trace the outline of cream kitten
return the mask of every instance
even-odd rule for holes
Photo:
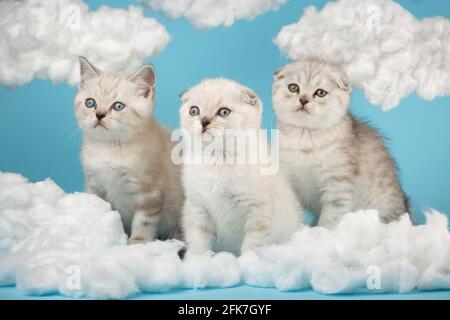
[[[291,234],[299,227],[304,214],[288,182],[280,175],[261,175],[262,164],[256,163],[201,163],[197,164],[184,162],[183,179],[186,192],[186,201],[184,207],[182,221],[188,252],[196,254],[213,251],[228,251],[237,254],[271,243],[278,243],[289,239]],[[227,134],[233,129],[248,129],[260,132],[262,105],[258,97],[249,89],[233,81],[222,79],[212,79],[201,82],[182,95],[182,105],[180,109],[181,125],[183,129],[189,130],[193,136],[202,139],[206,137],[231,139]],[[223,149],[206,151],[212,154],[215,152],[222,153],[227,157],[231,157],[247,149],[245,146],[230,151],[232,144],[225,141]],[[268,146],[265,140],[257,143]]]
[[[408,211],[407,200],[398,180],[395,162],[389,154],[380,135],[371,127],[353,118],[348,112],[351,89],[351,85],[347,77],[339,68],[317,60],[306,60],[289,64],[276,72],[273,87],[273,102],[280,131],[281,165],[290,179],[299,198],[306,207],[321,217],[317,216],[319,226],[332,227],[338,223],[344,213],[361,209],[377,209],[383,222],[393,221]]]
[[[75,114],[84,136],[82,151],[82,159],[88,191],[96,194],[111,203],[112,207],[120,212],[125,230],[130,235],[129,243],[136,243],[154,240],[156,237],[164,239],[180,236],[179,219],[183,198],[179,168],[172,164],[170,157],[171,144],[169,132],[155,121],[152,117],[154,102],[155,73],[150,65],[145,66],[129,77],[101,72],[94,67],[84,58],[80,58],[81,72],[80,87],[75,99]]]

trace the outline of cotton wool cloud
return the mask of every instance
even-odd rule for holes
[[[380,106],[386,111],[398,105],[403,98],[414,92],[423,99],[430,100],[450,93],[450,21],[442,17],[435,17],[418,20],[407,10],[392,0],[339,0],[334,2],[328,2],[323,9],[319,10],[313,6],[306,8],[303,15],[297,23],[283,27],[274,41],[281,51],[294,60],[314,56],[341,65],[348,74],[354,86],[361,88],[370,102],[375,105]]]
[[[423,290],[450,289],[450,239],[447,217],[435,211],[428,212],[426,225],[413,226],[406,215],[400,221],[387,224],[381,224],[376,211],[363,211],[347,214],[335,230],[331,231],[320,227],[306,227],[296,232],[287,244],[267,246],[238,258],[227,252],[199,256],[187,255],[183,261],[178,258],[178,251],[185,246],[181,241],[156,241],[142,245],[127,245],[119,213],[112,210],[109,204],[93,194],[79,193],[67,194],[50,179],[35,183],[30,182],[19,174],[0,172],[0,286],[14,285],[23,292],[33,295],[57,293],[67,296],[106,299],[128,298],[141,292],[162,292],[182,288],[230,287],[241,284],[263,287],[275,287],[282,291],[302,290],[310,288],[325,294],[364,292],[376,293],[391,292],[406,293],[414,289]]]
[[[25,84],[36,78],[49,79],[57,83],[66,81],[70,84],[76,84],[79,80],[78,56],[85,56],[101,69],[113,72],[119,71],[132,72],[147,60],[151,58],[164,49],[171,38],[165,28],[154,19],[144,17],[142,8],[138,6],[131,6],[126,10],[102,6],[93,12],[82,0],[56,0],[52,1],[36,0],[16,1],[8,0],[0,2],[0,39],[0,84],[8,86],[17,86]]]
[[[206,30],[220,26],[230,26],[240,19],[251,20],[260,15],[272,10],[276,10],[287,2],[287,0],[247,0],[243,1],[239,0],[139,0],[148,7],[154,10],[161,11],[166,15],[172,19],[185,18],[198,29]]]

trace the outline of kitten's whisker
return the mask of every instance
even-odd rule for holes
[[[75,143],[78,144],[81,142],[81,133],[78,128],[74,128],[69,135],[66,136],[64,140],[64,145],[69,145],[73,143],[74,139],[75,138],[76,138]],[[79,141],[78,139],[79,137]]]
[[[75,129],[76,131],[78,127],[78,125],[76,121],[75,122],[71,122],[63,127],[59,132],[59,134],[61,134],[65,136],[64,143],[65,145],[69,136],[70,138],[74,133]],[[69,130],[71,130],[69,134],[67,136],[65,132]]]
[[[76,121],[73,121],[69,123],[62,128],[61,128],[60,132],[61,130],[61,134],[62,133],[67,130],[71,129],[75,126],[79,126],[78,125]]]

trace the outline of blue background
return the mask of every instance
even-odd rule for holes
[[[146,10],[146,16],[153,16],[166,27],[172,38],[166,49],[151,61],[157,72],[157,95],[156,118],[171,128],[178,127],[178,93],[205,78],[221,76],[234,79],[254,89],[260,96],[265,106],[263,124],[264,128],[273,128],[275,123],[271,103],[271,88],[273,71],[287,62],[272,41],[283,26],[298,21],[305,7],[312,4],[321,9],[327,0],[291,0],[277,11],[267,13],[251,21],[239,21],[229,28],[219,27],[206,32],[198,31],[185,20],[169,20],[161,14]],[[83,191],[84,185],[79,155],[81,136],[76,124],[72,103],[77,89],[64,84],[56,85],[44,80],[35,80],[29,84],[13,89],[0,87],[1,114],[0,119],[0,171],[18,172],[35,182],[50,177],[69,192]],[[398,107],[387,113],[369,104],[360,90],[355,89],[350,108],[354,114],[369,120],[389,138],[389,147],[399,166],[404,189],[411,199],[417,222],[424,222],[423,209],[433,208],[450,214],[450,96],[427,102],[413,95],[403,100]],[[450,19],[450,0],[397,0],[400,4],[418,18],[440,15]],[[138,1],[103,1],[85,0],[93,10],[103,4],[125,8]],[[258,289],[248,288],[250,297],[258,298]],[[269,290],[276,297],[276,291]],[[1,297],[6,294],[5,288]]]

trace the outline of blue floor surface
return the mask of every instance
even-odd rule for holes
[[[129,299],[146,300],[154,300],[158,299],[163,300],[211,300],[234,299],[241,300],[245,299],[256,300],[317,300],[321,299],[332,300],[373,300],[378,299],[393,300],[397,299],[402,300],[418,300],[450,300],[450,290],[422,292],[414,292],[406,294],[357,294],[335,295],[325,295],[309,290],[290,292],[281,292],[276,289],[270,288],[258,288],[243,285],[232,288],[220,289],[177,290],[163,293],[140,294]],[[0,289],[0,300],[9,299],[13,300],[32,299],[59,300],[72,298],[56,295],[32,296],[23,294],[14,287],[4,287]]]

